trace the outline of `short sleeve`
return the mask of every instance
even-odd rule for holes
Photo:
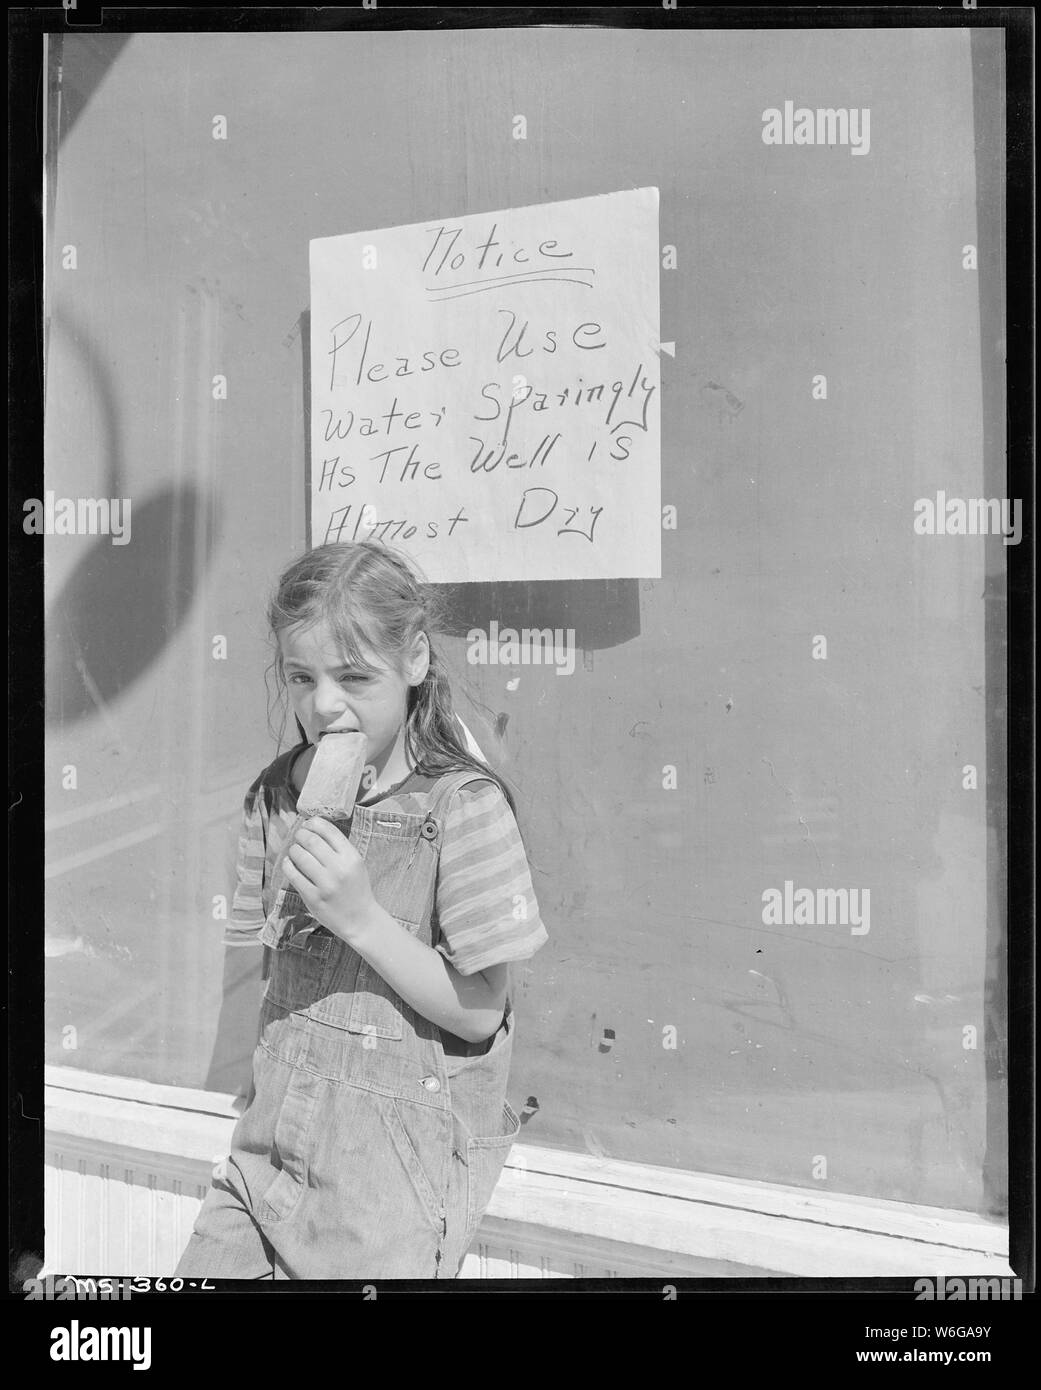
[[[262,897],[266,849],[266,836],[262,812],[263,800],[258,783],[251,787],[244,800],[241,827],[238,843],[236,870],[237,879],[230,917],[225,928],[224,941],[225,946],[245,946],[261,944],[259,938],[266,920]]]
[[[535,897],[528,863],[517,823],[500,787],[488,780],[463,785],[452,798],[446,817],[438,874],[436,905],[442,939],[435,947],[461,975],[472,975],[493,965],[529,958],[549,939]]]

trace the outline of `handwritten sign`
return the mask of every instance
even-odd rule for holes
[[[410,554],[431,582],[661,576],[658,189],[649,188],[310,241],[312,414],[311,489],[312,545],[374,537]]]

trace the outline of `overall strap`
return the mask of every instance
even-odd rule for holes
[[[446,816],[451,798],[457,790],[471,782],[490,781],[494,784],[494,779],[487,774],[471,769],[465,769],[459,771],[447,773],[436,783],[432,793],[431,801],[427,815],[439,822],[443,822]]]

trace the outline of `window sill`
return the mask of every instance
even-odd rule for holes
[[[463,1268],[462,1277],[657,1277],[720,1277],[912,1278],[942,1274],[1010,1277],[1007,1225],[968,1213],[626,1162],[516,1142],[483,1222]],[[48,1066],[45,1076],[48,1206],[46,1273],[170,1274],[217,1163],[224,1156],[240,1104],[235,1097]],[[117,1230],[94,1229],[101,1220],[116,1220]],[[107,1199],[83,1212],[103,1187]]]

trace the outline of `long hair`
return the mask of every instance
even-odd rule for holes
[[[470,769],[496,781],[516,817],[516,801],[505,778],[468,750],[454,715],[450,684],[431,635],[444,626],[444,607],[405,556],[380,541],[364,540],[325,545],[307,551],[283,570],[268,608],[268,621],[275,647],[273,670],[279,698],[287,714],[289,701],[278,636],[287,627],[325,622],[351,666],[376,675],[380,670],[365,655],[371,653],[404,676],[405,659],[417,635],[425,632],[430,646],[429,669],[422,683],[409,688],[405,729],[405,751],[418,772],[430,776]],[[307,743],[305,731],[296,719],[301,741]]]

